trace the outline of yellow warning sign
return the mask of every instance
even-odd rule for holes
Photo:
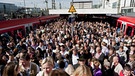
[[[72,12],[70,13],[76,12],[76,10],[72,4],[68,12]]]

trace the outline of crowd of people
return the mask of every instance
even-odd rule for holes
[[[135,35],[133,36],[124,35],[123,30],[117,31],[116,27],[112,27],[109,23],[105,22],[106,23],[100,22],[91,22],[89,21],[85,22],[83,21],[70,23],[65,19],[60,19],[58,20],[45,25],[40,26],[35,30],[31,30],[28,34],[28,36],[22,35],[15,38],[11,36],[8,38],[5,37],[1,38],[0,43],[0,76],[134,76],[135,74]]]

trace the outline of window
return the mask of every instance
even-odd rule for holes
[[[122,23],[122,27],[123,33],[125,30],[125,26],[127,25],[123,24]]]
[[[113,2],[115,3],[112,3],[112,8],[116,8],[117,6],[117,2]]]
[[[130,36],[132,32],[132,27],[128,26],[126,31],[126,35],[129,35]]]
[[[121,25],[118,21],[118,28],[120,28],[120,24]]]
[[[117,29],[116,28],[117,32],[120,32],[120,29],[121,23],[118,22]]]
[[[135,1],[133,0],[131,0],[130,3],[130,7],[135,7]]]
[[[134,36],[135,34],[135,27],[134,29]]]
[[[133,12],[133,8],[128,8],[130,9],[122,9],[121,12],[124,13],[132,13]]]
[[[33,30],[36,30],[38,26],[38,24],[36,24],[33,26]]]
[[[31,25],[30,27],[30,31],[33,31],[33,27]]]
[[[26,35],[27,37],[30,32],[29,27],[26,27]]]

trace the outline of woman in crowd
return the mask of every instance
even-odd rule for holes
[[[49,76],[69,76],[66,72],[59,70],[54,70],[50,72]]]
[[[94,66],[93,75],[96,76],[102,76],[102,72],[100,68],[99,67],[100,63],[97,59],[95,62],[94,60]]]
[[[92,76],[90,69],[90,68],[84,65],[80,65],[71,76]]]
[[[41,70],[42,69],[37,75],[38,76],[49,76],[49,75],[52,70],[54,66],[54,62],[52,58],[50,57],[48,57],[44,59],[43,60],[41,66],[42,66]]]
[[[3,75],[1,76],[19,76],[19,65],[18,64],[13,62],[9,62],[9,64],[8,62],[4,68]]]
[[[70,75],[72,75],[74,71],[73,65],[72,64],[68,64],[67,68],[65,70],[66,73]]]
[[[54,70],[48,75],[51,76],[61,76],[60,72],[58,71],[60,70]]]

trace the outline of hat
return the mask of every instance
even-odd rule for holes
[[[78,60],[77,58],[78,61],[83,61],[87,59],[83,56],[80,56]]]

